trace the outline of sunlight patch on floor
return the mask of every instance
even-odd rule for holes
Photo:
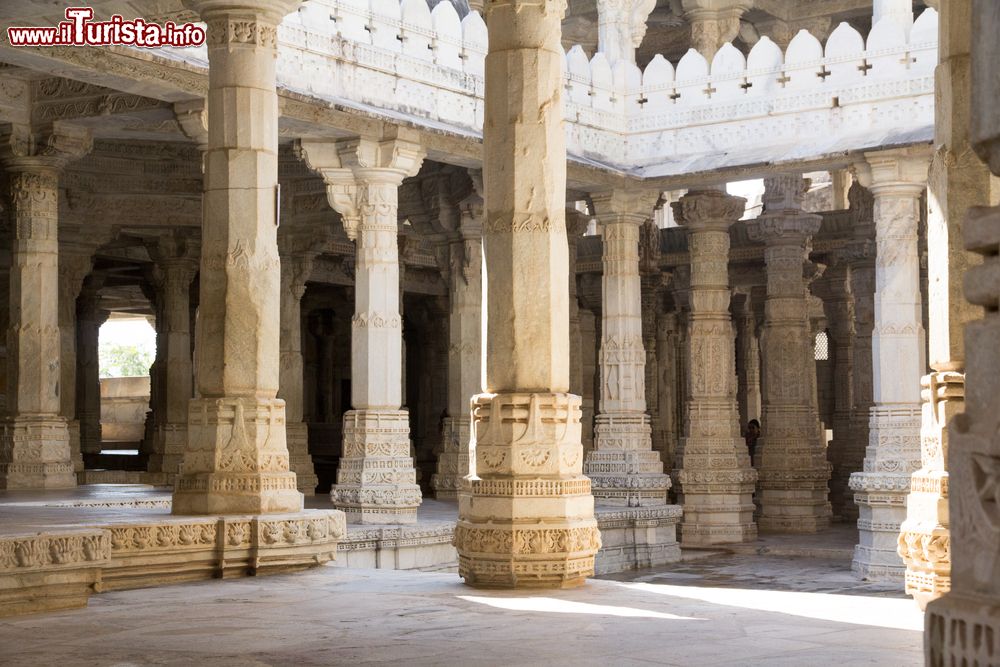
[[[518,611],[578,614],[587,614],[611,616],[641,618],[650,618],[670,620],[708,620],[702,618],[682,616],[642,609],[585,603],[546,597],[526,597],[510,598],[467,596],[457,596],[459,599],[507,610]]]
[[[912,600],[852,595],[840,595],[824,593],[777,591],[753,589],[696,587],[659,584],[622,582],[617,585],[634,590],[754,610],[787,614],[808,618],[884,628],[917,631],[923,631],[924,625],[923,613]]]

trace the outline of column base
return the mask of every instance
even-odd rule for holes
[[[299,491],[306,495],[314,495],[318,484],[318,478],[315,472],[313,462],[308,449],[308,426],[304,422],[286,423],[286,440],[289,453],[289,467],[297,475],[297,486]]]
[[[906,498],[910,483],[909,475],[864,472],[852,474],[849,487],[856,492],[855,499],[859,509],[859,543],[855,548],[852,570],[864,579],[871,581],[904,582],[905,566],[897,551],[900,527],[906,516]]]
[[[174,514],[252,514],[302,511],[303,498],[296,488],[296,475],[288,470],[288,458],[285,442],[284,401],[277,399],[260,399],[249,397],[193,398],[189,404],[188,439],[181,473],[176,481],[172,507]]]
[[[907,501],[907,519],[902,523],[897,543],[897,550],[905,565],[905,588],[922,609],[931,601],[951,591],[951,556],[949,527],[941,523],[942,519],[946,523],[948,519],[947,494],[948,472],[939,471],[919,471],[911,477],[911,491]]]
[[[70,455],[74,472],[78,474],[84,471],[85,467],[81,449],[80,434],[80,425],[78,420],[69,420],[67,423],[69,437]]]
[[[753,521],[754,505],[752,498],[758,473],[750,466],[745,444],[741,439],[690,437],[682,440],[680,462],[682,467],[677,473],[680,498],[684,511],[681,527],[681,545],[686,546],[701,546],[752,541],[757,539],[757,526]]]
[[[432,476],[431,483],[436,499],[457,499],[465,477],[467,477],[472,467],[470,444],[471,425],[468,417],[458,418],[449,417],[444,420],[442,437],[443,447],[437,462],[437,472]]]
[[[584,465],[584,473],[591,479],[593,496],[604,504],[632,507],[665,505],[667,501],[667,492],[671,485],[670,477],[663,473],[663,466],[660,454],[652,449],[650,418],[646,415],[619,415],[601,414],[595,418],[595,449],[588,453]]]
[[[780,435],[762,438],[758,445],[760,464],[758,475],[759,492],[757,498],[761,508],[758,524],[760,531],[787,533],[816,533],[829,527],[832,514],[828,483],[832,470],[819,437],[819,425],[807,414],[771,411],[765,406],[765,423],[773,426],[772,430],[781,431]]]
[[[76,479],[70,455],[70,440],[66,419],[56,415],[20,415],[0,421],[0,489],[10,490],[21,489],[55,489],[76,487]]]
[[[421,492],[416,483],[416,474],[410,452],[408,411],[404,410],[351,410],[344,414],[344,445],[336,482],[330,493],[331,500],[336,507],[344,511],[349,522],[367,524],[408,524],[416,522],[418,508],[421,502]]]
[[[580,397],[568,394],[513,393],[477,396],[474,400],[477,435],[477,478],[471,479],[467,490],[459,494],[459,517],[453,542],[459,553],[459,573],[469,586],[487,588],[568,588],[578,586],[594,573],[594,559],[601,545],[589,480],[581,474],[582,448],[580,441]]]
[[[952,592],[928,604],[925,619],[925,636],[924,640],[926,664],[931,666],[974,665],[984,666],[995,665],[1000,654],[1000,605],[995,598],[984,598]]]
[[[188,437],[187,424],[158,424],[153,436],[153,446],[147,462],[147,471],[154,473],[163,473],[171,476],[175,476],[180,473]]]

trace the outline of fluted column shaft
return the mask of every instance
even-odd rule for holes
[[[280,273],[276,234],[278,107],[276,87],[277,24],[300,3],[296,0],[190,0],[189,4],[206,23],[209,65],[208,140],[205,156],[205,186],[200,267],[199,320],[197,330],[198,398],[190,400],[187,443],[173,498],[173,512],[179,514],[288,512],[302,510],[302,495],[297,491],[295,474],[289,470],[285,433],[284,401],[276,398],[279,382]]]
[[[897,552],[898,527],[905,517],[905,501],[911,474],[920,467],[920,378],[924,375],[926,357],[922,322],[917,229],[920,216],[920,197],[926,184],[928,159],[923,149],[889,151],[867,155],[867,162],[858,167],[860,181],[874,193],[874,219],[876,230],[876,287],[872,346],[873,372],[873,405],[870,412],[869,442],[864,461],[864,470],[851,476],[850,485],[859,508],[859,543],[856,548],[852,568],[865,579],[898,581],[903,579],[904,566]]]
[[[682,544],[698,545],[750,541],[756,538],[757,528],[753,520],[754,505],[751,498],[757,476],[751,466],[745,442],[740,436],[735,392],[736,386],[734,332],[729,312],[730,292],[728,269],[730,242],[728,227],[743,214],[745,200],[717,190],[690,192],[674,204],[675,218],[688,229],[690,262],[689,315],[687,325],[687,371],[686,433],[678,449],[678,478],[683,507]]]

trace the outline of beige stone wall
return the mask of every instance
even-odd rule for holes
[[[131,377],[102,378],[100,382],[101,390],[101,417],[102,437],[104,442],[139,442],[143,439],[144,426],[150,398],[150,378],[146,376]]]

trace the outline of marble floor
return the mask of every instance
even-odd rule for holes
[[[93,597],[87,609],[6,619],[0,623],[0,663],[7,666],[64,665],[195,665],[244,666],[381,664],[436,665],[677,665],[898,666],[922,664],[922,612],[899,591],[854,581],[847,562],[791,557],[722,554],[705,556],[660,569],[596,579],[578,590],[535,592],[483,591],[465,587],[455,574],[325,567],[299,574],[188,584],[110,593]]]

